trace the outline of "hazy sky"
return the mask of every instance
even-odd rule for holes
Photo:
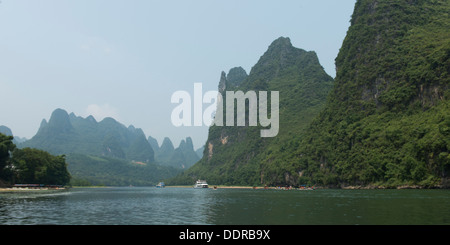
[[[316,51],[322,65],[328,74],[335,76],[334,61],[347,31],[356,0],[283,0],[279,1],[247,0],[178,0],[134,0],[128,1],[106,0],[0,0],[0,124],[11,128],[14,135],[30,138],[37,132],[42,119],[48,120],[54,109],[59,108],[83,117],[92,115],[99,121],[109,115],[126,126],[133,125],[144,130],[147,136],[155,137],[160,144],[167,135],[177,147],[181,139],[191,135],[196,149],[205,143],[208,131],[207,127],[174,127],[171,122],[171,112],[178,105],[170,103],[171,95],[178,90],[184,90],[193,94],[193,83],[202,83],[204,92],[217,89],[221,72],[241,65],[248,73],[267,49],[271,42],[281,36],[289,37],[294,46],[309,51]]]

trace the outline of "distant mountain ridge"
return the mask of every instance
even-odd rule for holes
[[[169,166],[182,169],[190,167],[199,159],[194,150],[191,137],[182,140],[178,148],[174,148],[172,143],[169,138],[165,138],[161,147],[158,146],[158,141],[150,136],[147,138],[142,129],[136,128],[132,125],[127,127],[109,116],[98,123],[92,115],[85,118],[81,117],[58,108],[53,111],[48,122],[44,118],[36,135],[30,139],[18,145],[20,148],[28,147],[41,149],[57,155],[74,153],[106,157],[146,163],[156,163],[165,166]]]
[[[182,140],[179,146],[175,149],[169,138],[165,139],[161,147],[158,146],[158,141],[149,135],[148,139],[142,130],[131,125],[127,127],[119,122],[112,118],[105,118],[98,123],[92,115],[84,118],[58,108],[53,111],[49,120],[42,120],[38,131],[34,137],[16,145],[20,148],[29,147],[44,150],[54,155],[66,155],[69,171],[72,177],[71,184],[76,185],[104,185],[127,186],[131,185],[140,186],[154,185],[163,180],[171,177],[188,168],[200,159],[194,150],[191,137]],[[11,130],[3,125],[0,130],[12,135]]]
[[[106,118],[98,122],[91,116],[84,118],[77,116],[73,113],[69,115],[64,109],[57,109],[53,111],[48,123],[44,118],[36,135],[29,140],[19,145],[19,147],[29,147],[41,149],[49,152],[53,154],[64,154],[75,153],[95,155],[145,162],[154,162],[154,152],[142,130],[132,126],[126,127],[112,118]]]
[[[188,138],[182,140],[177,148],[175,148],[171,140],[167,137],[164,138],[160,148],[156,139],[149,137],[148,140],[152,146],[155,152],[155,160],[160,164],[166,166],[171,166],[177,168],[186,169],[190,167],[196,163],[200,158],[197,154],[193,147],[193,143],[191,137],[186,137]]]

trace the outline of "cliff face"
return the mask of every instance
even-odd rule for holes
[[[337,73],[335,84],[325,109],[312,124],[308,133],[294,155],[299,157],[295,170],[299,175],[298,182],[325,185],[383,185],[387,186],[410,185],[432,186],[445,184],[450,170],[449,148],[450,144],[449,94],[450,72],[450,23],[449,19],[450,1],[415,1],[361,0],[356,3],[349,30],[336,60]]]
[[[336,61],[337,72],[336,85],[333,98],[357,109],[364,107],[366,113],[373,113],[375,109],[394,110],[402,110],[414,103],[424,109],[437,104],[444,99],[444,94],[448,90],[449,78],[449,34],[448,1],[375,1],[357,1],[351,22],[351,26]]]
[[[261,126],[249,126],[248,119],[249,110],[246,111],[247,120],[245,126],[211,126],[203,157],[198,163],[179,177],[178,182],[189,184],[197,178],[206,178],[209,182],[219,184],[243,184],[248,185],[270,183],[280,183],[284,181],[283,169],[290,168],[290,163],[283,162],[280,151],[282,151],[297,138],[325,103],[326,97],[332,86],[332,78],[325,73],[319,62],[316,54],[293,47],[289,39],[282,37],[273,42],[248,75],[242,68],[238,67],[231,69],[228,74],[222,72],[219,84],[219,91],[224,97],[224,114],[225,116],[226,91],[267,91],[269,100],[272,91],[279,91],[279,132],[277,136],[272,138],[262,138],[260,134]],[[267,108],[270,112],[270,101]]]

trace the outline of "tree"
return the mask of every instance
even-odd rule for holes
[[[16,149],[13,153],[13,159],[14,169],[16,176],[16,182],[21,183],[28,183],[52,185],[64,185],[70,182],[70,175],[67,169],[67,166],[64,155],[58,156],[54,156],[45,151],[29,148],[22,149]]]
[[[10,175],[10,171],[6,168],[9,165],[10,161],[10,153],[14,150],[16,146],[13,142],[13,137],[11,136],[7,136],[3,134],[0,133],[0,180],[5,180],[9,179]]]

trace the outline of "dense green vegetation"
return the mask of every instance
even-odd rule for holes
[[[69,183],[70,179],[70,175],[68,171],[64,155],[58,156],[54,156],[42,150],[28,148],[20,149],[16,148],[13,142],[13,137],[0,134],[0,184],[5,185],[10,185],[18,183],[25,184],[61,185],[65,185]]]
[[[333,82],[331,77],[326,74],[321,66],[315,53],[302,50],[292,46],[289,39],[281,37],[273,42],[248,75],[241,67],[232,68],[228,74],[223,73],[219,84],[219,91],[259,91],[269,91],[269,97],[268,108],[270,108],[270,91],[279,91],[280,95],[280,132],[275,138],[260,138],[261,127],[243,126],[245,127],[213,126],[209,129],[209,133],[202,160],[177,178],[167,181],[171,183],[192,184],[196,178],[206,178],[210,183],[234,185],[256,185],[278,183],[284,182],[284,174],[282,169],[287,168],[286,163],[279,160],[280,154],[274,159],[272,155],[279,151],[283,144],[292,142],[307,126],[324,105],[328,93],[331,89]],[[226,98],[224,93],[224,104],[226,104]]]
[[[16,173],[15,182],[18,183],[34,183],[48,185],[65,185],[69,183],[70,179],[70,175],[67,169],[67,166],[64,155],[58,156],[54,156],[44,151],[36,149],[25,148],[23,149],[16,149],[13,153],[13,159],[14,172]]]
[[[212,157],[208,159],[208,145],[206,145],[204,159],[175,181],[187,182],[197,177],[209,179],[211,183],[226,184],[269,184],[338,186],[353,185],[391,187],[415,185],[425,187],[448,186],[448,175],[450,171],[450,111],[448,99],[450,95],[448,90],[450,75],[450,2],[442,0],[397,1],[381,0],[357,0],[349,29],[336,61],[337,76],[324,108],[318,114],[320,107],[307,107],[308,103],[321,100],[322,96],[312,97],[316,92],[325,93],[327,89],[320,89],[319,83],[310,83],[313,89],[301,94],[301,89],[293,86],[290,71],[300,70],[300,66],[289,66],[289,59],[277,59],[279,52],[264,56],[252,70],[255,79],[248,79],[243,84],[249,89],[277,89],[284,92],[279,110],[286,111],[280,122],[280,129],[289,131],[270,141],[257,137],[253,129],[211,128],[208,141],[214,146]],[[310,75],[318,82],[320,72],[311,68],[303,71],[302,76]],[[237,143],[219,147],[216,139],[222,139],[228,135],[228,143],[234,139]],[[313,121],[300,121],[299,114],[303,115],[309,111]],[[300,95],[304,100],[298,101]]]
[[[450,42],[449,1],[358,1],[352,19],[352,24],[336,60],[337,74],[335,85],[325,109],[311,125],[310,129],[292,156],[300,156],[294,166],[295,171],[303,173],[298,182],[325,185],[370,185],[392,187],[402,185],[415,185],[430,187],[445,184],[450,168],[450,159],[449,155],[450,139],[449,131],[450,125],[449,94]]]
[[[97,186],[101,185],[108,186],[148,186],[155,185],[160,181],[166,178],[170,178],[180,172],[181,170],[174,168],[162,166],[152,163],[134,162],[122,159],[109,157],[79,154],[69,154],[67,157],[68,169],[73,177],[71,184],[75,186],[86,186],[93,185]]]
[[[1,133],[0,134],[0,185],[2,185],[2,182],[6,181],[10,181],[12,178],[12,170],[9,166],[11,165],[11,153],[15,148],[16,147],[14,143],[13,142],[13,138],[12,136],[8,136]]]

